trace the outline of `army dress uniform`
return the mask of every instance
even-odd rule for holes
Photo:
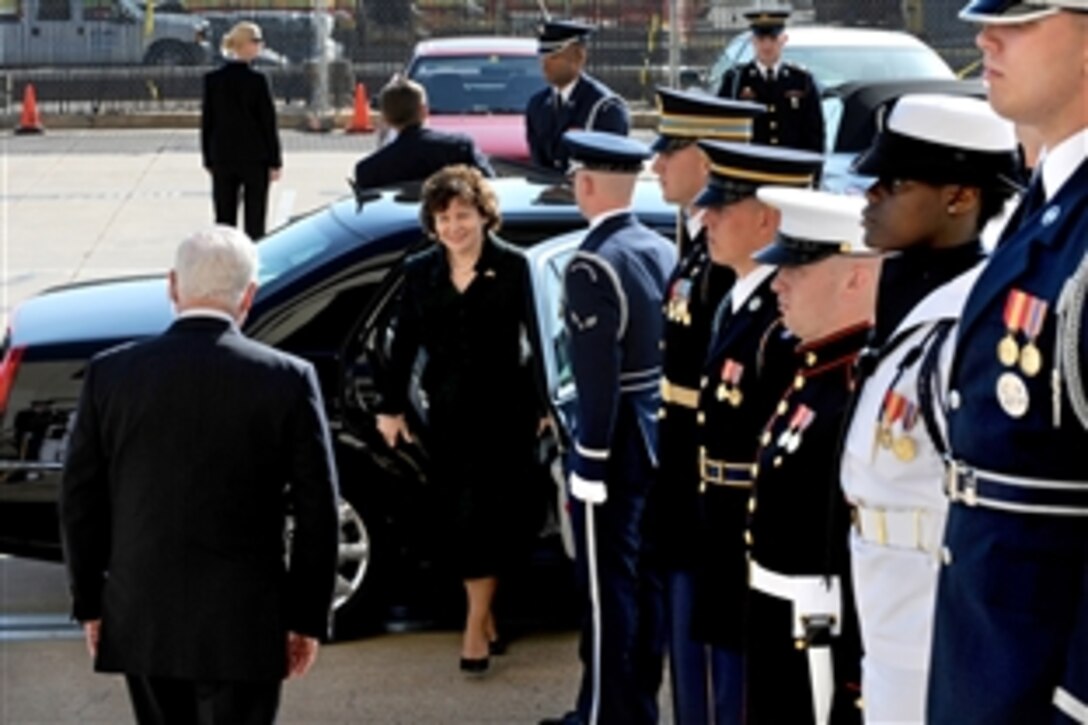
[[[712,668],[710,685],[714,700],[714,722],[722,723],[739,722],[743,695],[742,657],[743,605],[747,582],[744,554],[743,525],[759,433],[790,378],[793,345],[780,326],[776,297],[770,287],[775,268],[762,264],[739,278],[720,305],[712,325],[711,340],[702,364],[699,386],[695,461],[699,476],[696,576],[692,628],[697,638],[711,645]],[[760,187],[772,183],[811,186],[822,158],[806,152],[713,141],[699,142],[711,163],[709,183],[694,203],[699,207],[722,207],[752,198]]]
[[[626,136],[630,128],[630,114],[625,100],[600,81],[583,71],[568,89],[558,89],[548,86],[530,97],[526,109],[526,133],[531,159],[534,165],[564,173],[568,170],[569,151],[563,140],[564,133],[571,130],[602,131]],[[542,55],[558,51],[573,42],[584,43],[594,28],[570,21],[550,21],[544,25],[538,40],[538,52]]]
[[[956,324],[967,294],[981,270],[984,253],[978,238],[950,247],[910,246],[883,259],[878,293],[875,330],[857,380],[858,388],[843,448],[840,483],[851,507],[850,562],[863,647],[862,686],[866,722],[923,722],[940,549],[948,504],[941,485],[947,448],[943,410]],[[934,184],[961,184],[987,190],[1009,189],[1018,172],[1014,128],[980,99],[930,95],[901,97],[871,148],[854,163],[854,171],[865,176],[917,180]]]
[[[950,378],[948,425],[952,461],[946,487],[951,501],[938,588],[927,717],[935,723],[1083,722],[1088,716],[1088,562],[1088,422],[1084,370],[1088,360],[1088,316],[1082,303],[1088,268],[1088,129],[1082,128],[1046,153],[1040,170],[970,294],[962,314]],[[1004,10],[1045,14],[1082,4],[1054,2],[1026,4],[975,0],[964,12],[965,18],[1001,21]]]
[[[744,535],[749,565],[745,629],[746,721],[753,724],[859,722],[860,649],[845,553],[848,523],[846,505],[836,480],[838,445],[850,400],[854,364],[871,331],[868,323],[860,323],[799,345],[794,349],[793,376],[759,435]],[[764,263],[797,266],[813,263],[835,254],[855,254],[861,250],[860,200],[816,191],[768,188],[760,191],[759,198],[783,210],[777,241],[755,256]]]
[[[662,319],[660,313],[667,279],[676,261],[675,249],[667,240],[641,224],[629,210],[619,210],[595,221],[564,273],[564,319],[569,335],[569,349],[577,397],[572,431],[574,443],[569,462],[572,493],[571,516],[575,531],[577,568],[580,581],[599,596],[599,610],[584,619],[580,651],[585,666],[576,710],[582,723],[621,724],[657,721],[655,694],[643,692],[636,677],[640,537],[646,496],[656,473],[656,429],[660,395]],[[574,161],[591,169],[636,173],[650,153],[647,146],[631,139],[593,132],[571,132],[566,136]],[[586,505],[586,489],[607,491],[604,503]],[[600,679],[593,678],[593,657],[600,657]],[[600,651],[593,652],[594,630],[599,625]]]
[[[677,242],[680,259],[669,280],[664,308],[662,403],[659,422],[658,447],[660,473],[648,499],[645,533],[648,567],[656,567],[660,574],[658,601],[645,603],[642,611],[652,638],[656,632],[667,646],[675,720],[679,722],[708,722],[710,703],[706,684],[711,665],[706,645],[692,636],[695,566],[698,561],[699,479],[696,415],[700,377],[716,310],[736,277],[731,268],[713,263],[709,255],[702,211],[688,206],[677,215]],[[659,88],[657,94],[659,113],[658,137],[651,149],[667,158],[683,152],[701,138],[746,142],[751,136],[752,118],[764,109],[758,104],[721,99],[706,94]],[[655,631],[652,619],[656,613],[661,619]],[[657,662],[657,672],[664,670],[664,662]]]
[[[777,145],[823,153],[825,142],[825,126],[819,90],[812,75],[800,65],[781,60],[772,68],[766,68],[755,59],[746,63],[727,69],[716,94],[721,97],[757,102],[766,105],[767,112],[755,120],[752,143]],[[784,31],[788,11],[757,11],[745,13],[754,35],[777,35]]]

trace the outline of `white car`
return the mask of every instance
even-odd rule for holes
[[[955,73],[933,49],[912,35],[898,31],[818,26],[787,27],[788,39],[783,52],[785,60],[801,65],[812,73],[819,87],[824,91],[847,82],[858,81],[883,81],[927,79],[950,80],[955,78]],[[731,66],[748,62],[754,54],[749,30],[732,38],[709,71],[706,86],[711,93],[717,93],[724,73]]]

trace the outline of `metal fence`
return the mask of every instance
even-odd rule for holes
[[[711,66],[728,40],[744,29],[743,11],[760,4],[760,0],[385,0],[162,0],[151,10],[136,0],[0,0],[0,111],[10,111],[29,81],[35,84],[39,103],[45,111],[115,112],[194,109],[199,105],[200,77],[218,58],[219,39],[233,23],[246,18],[260,23],[270,52],[259,62],[271,78],[277,99],[288,105],[313,104],[319,68],[327,66],[329,101],[333,107],[349,106],[355,82],[363,82],[373,92],[406,63],[416,42],[427,38],[460,35],[534,35],[544,3],[551,15],[585,20],[599,27],[590,44],[590,70],[630,100],[650,100],[655,86],[669,81],[669,44],[675,32],[681,66],[698,70]],[[956,71],[977,60],[972,28],[955,17],[964,0],[794,0],[794,22],[884,28],[909,31],[936,48]],[[670,27],[670,4],[675,3],[676,28]]]

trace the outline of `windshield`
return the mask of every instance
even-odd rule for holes
[[[259,262],[259,284],[263,286],[289,272],[321,257],[336,244],[350,237],[350,233],[343,227],[331,221],[328,214],[318,213],[300,221],[280,228],[260,241],[257,247]]]
[[[537,58],[533,56],[516,56],[493,54],[429,57],[419,58],[409,72],[409,77],[423,85],[428,94],[428,111],[433,114],[522,114],[531,95],[545,85]]]

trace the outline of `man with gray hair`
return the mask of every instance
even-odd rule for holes
[[[101,353],[87,367],[62,481],[60,516],[75,619],[82,623],[96,671],[125,674],[137,721],[143,723],[272,723],[275,718],[283,678],[304,674],[315,661],[319,639],[327,635],[337,556],[336,476],[322,399],[312,365],[244,337],[240,330],[257,290],[257,257],[249,238],[233,228],[218,225],[182,241],[169,277],[169,290],[178,318],[162,335]],[[293,518],[289,556],[285,559],[285,529],[288,510]]]

